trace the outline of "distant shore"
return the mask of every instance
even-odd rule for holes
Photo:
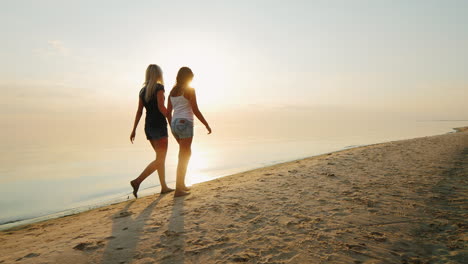
[[[245,172],[194,185],[190,197],[174,199],[171,194],[162,196],[158,194],[95,209],[74,215],[23,226],[0,232],[0,263],[229,263],[233,262],[258,263],[421,263],[437,261],[441,263],[460,263],[468,257],[465,247],[468,239],[465,202],[468,197],[468,127],[462,127],[455,133],[363,146]]]

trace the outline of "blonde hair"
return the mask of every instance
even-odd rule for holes
[[[145,78],[144,86],[146,87],[145,100],[147,102],[148,102],[155,96],[155,92],[158,84],[164,85],[163,84],[163,76],[161,68],[158,65],[154,64],[150,64],[147,68]]]
[[[179,95],[183,93],[188,86],[191,80],[194,76],[194,75],[191,69],[187,67],[183,67],[179,69],[176,79],[176,83],[171,91],[171,96]]]

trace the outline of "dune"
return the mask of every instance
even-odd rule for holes
[[[354,148],[245,172],[194,185],[190,196],[175,198],[170,194],[162,195],[157,194],[100,208],[74,215],[20,227],[0,232],[0,263],[307,263],[465,263],[468,258],[467,244],[468,190],[468,128],[459,128],[457,133],[397,141]]]

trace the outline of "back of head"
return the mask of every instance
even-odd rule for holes
[[[156,89],[158,84],[163,84],[163,77],[161,68],[158,65],[154,64],[150,64],[147,68],[145,77],[145,81],[144,86],[146,86],[145,102],[149,102],[155,95]]]
[[[185,91],[188,87],[194,76],[194,75],[191,69],[187,67],[183,67],[179,69],[176,79],[176,83],[171,91],[170,95],[173,96],[178,96],[184,93]]]

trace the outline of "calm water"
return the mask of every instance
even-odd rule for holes
[[[137,176],[154,157],[154,153],[145,138],[141,124],[138,130],[136,143],[132,146],[128,139],[132,119],[128,118],[117,124],[102,126],[98,123],[85,129],[81,126],[69,126],[66,131],[55,129],[43,130],[40,137],[24,137],[19,129],[16,133],[17,137],[2,143],[0,179],[0,191],[2,198],[0,202],[0,228],[4,229],[12,226],[73,213],[127,199],[131,192],[129,181]],[[193,147],[193,154],[186,182],[192,184],[250,169],[338,150],[348,147],[402,139],[448,133],[455,127],[468,126],[468,121],[426,121],[387,117],[365,116],[356,117],[302,112],[288,113],[281,110],[274,112],[259,112],[255,114],[212,113],[208,115],[215,133],[208,136],[201,125],[195,125],[196,136]],[[174,186],[177,151],[176,142],[171,139],[166,166],[167,180],[170,186]],[[141,195],[150,195],[160,191],[156,172],[141,185]]]

